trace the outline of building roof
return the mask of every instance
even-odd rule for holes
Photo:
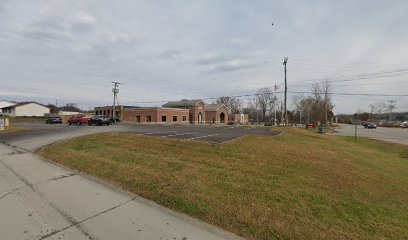
[[[11,106],[17,103],[13,101],[1,100],[0,101],[0,108],[3,108]]]
[[[29,101],[27,102],[23,102],[17,103],[13,105],[5,107],[2,108],[13,108],[25,105],[31,104],[35,104],[48,108],[50,108],[46,106],[37,102],[33,101]]]
[[[128,110],[169,110],[176,111],[174,110],[188,111],[188,109],[182,108],[175,108],[159,107],[140,107],[136,108],[132,108]]]
[[[165,104],[161,106],[166,107],[173,108],[180,107],[191,107],[198,106],[201,102],[203,105],[203,101],[199,99],[191,100],[183,99],[180,101],[176,101],[168,102]]]
[[[223,104],[206,104],[205,107],[205,111],[218,111],[220,107],[221,108],[222,106],[226,106]]]
[[[118,108],[123,107],[124,109],[135,108],[141,108],[140,106],[136,106],[124,105],[116,105],[116,107],[120,107]],[[107,105],[109,106],[98,106],[94,108],[113,108],[113,106],[111,105]]]

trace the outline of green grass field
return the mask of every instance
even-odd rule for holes
[[[97,134],[78,138],[52,146],[39,153],[44,157],[95,176],[168,207],[187,214],[250,239],[408,239],[408,148],[361,138],[356,144],[352,138],[321,135],[302,129],[290,129],[278,128],[285,133],[277,137],[251,136],[220,145],[192,141],[188,142],[171,139],[165,139],[116,133]]]
[[[24,123],[44,123],[46,118],[44,117],[10,117],[10,123]]]

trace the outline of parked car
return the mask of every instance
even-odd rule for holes
[[[367,123],[364,127],[368,129],[376,129],[376,125],[372,123]]]
[[[68,123],[69,125],[74,124],[80,125],[88,123],[89,119],[90,118],[85,117],[82,115],[75,115],[73,116],[68,119]]]
[[[46,124],[62,124],[62,120],[61,117],[57,116],[48,116],[46,120],[45,121]]]
[[[308,129],[313,129],[314,128],[314,124],[310,123],[306,123],[308,124],[305,124],[305,128]]]
[[[112,123],[112,118],[111,118],[107,116],[97,115],[89,119],[88,124],[89,125],[95,125],[99,126],[104,125],[111,125]]]
[[[408,121],[405,121],[401,123],[400,127],[404,128],[408,128]]]

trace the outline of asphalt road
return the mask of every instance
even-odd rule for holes
[[[389,142],[402,144],[404,145],[408,145],[408,128],[393,128],[379,127],[376,129],[366,129],[362,126],[357,126],[357,137],[364,137],[381,140]],[[355,126],[346,124],[339,124],[340,128],[336,129],[337,133],[332,134],[334,135],[347,136],[354,136],[355,132]]]
[[[241,239],[236,235],[163,207],[153,202],[122,191],[103,182],[93,178],[47,161],[32,153],[42,147],[55,142],[74,137],[94,133],[115,131],[146,135],[163,138],[175,138],[187,141],[206,141],[220,143],[251,134],[272,136],[279,133],[270,131],[266,128],[193,126],[145,125],[86,126],[49,125],[41,124],[19,124],[18,126],[30,128],[31,130],[0,134],[0,239],[112,239],[164,239],[179,240],[202,239]]]

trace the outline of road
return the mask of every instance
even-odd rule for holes
[[[408,145],[408,128],[393,128],[379,127],[376,129],[366,129],[362,126],[357,126],[357,137],[364,137],[381,140],[389,142],[402,144],[404,145]],[[346,124],[339,124],[340,128],[334,129],[338,132],[332,135],[349,136],[354,136],[355,130],[355,126]]]
[[[241,239],[236,235],[163,207],[153,202],[130,193],[124,192],[101,181],[50,162],[32,153],[48,144],[77,136],[100,132],[113,131],[121,131],[154,135],[163,130],[172,129],[177,132],[195,129],[197,133],[207,134],[215,129],[207,128],[180,128],[175,126],[147,127],[120,125],[105,127],[71,126],[53,126],[30,124],[23,126],[33,128],[29,131],[23,131],[0,135],[0,140],[4,143],[0,144],[0,239],[73,239],[77,240],[86,239],[159,239],[184,240],[193,239]],[[221,132],[230,130],[220,128],[220,136],[224,136]],[[250,131],[243,128],[244,133]]]

